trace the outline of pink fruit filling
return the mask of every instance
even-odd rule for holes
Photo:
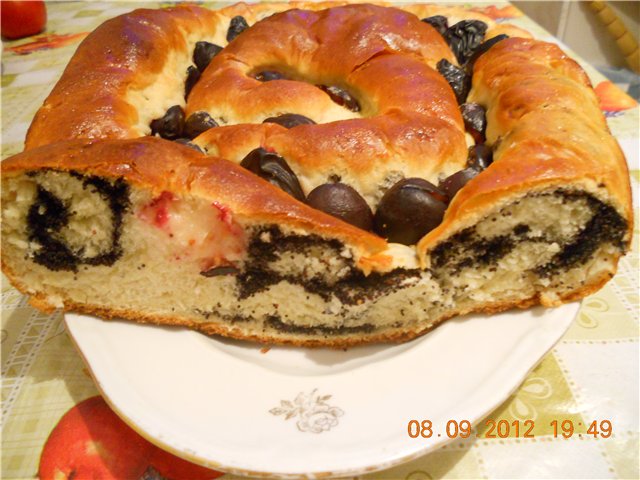
[[[232,265],[242,259],[246,250],[246,241],[243,229],[234,221],[233,214],[229,207],[215,201],[209,204],[189,202],[179,199],[169,192],[165,192],[140,209],[138,217],[163,232],[168,238],[168,254],[178,260],[187,260],[195,261],[200,269],[204,271],[220,265]]]

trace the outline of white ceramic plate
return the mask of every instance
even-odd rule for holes
[[[539,308],[490,316],[476,315],[450,320],[425,336],[403,345],[359,347],[344,351],[272,348],[264,354],[258,345],[213,338],[182,329],[156,327],[70,314],[66,316],[67,326],[106,400],[127,423],[155,444],[197,463],[228,472],[281,478],[354,475],[383,469],[415,458],[449,441],[444,429],[448,420],[477,422],[501,404],[564,333],[579,309],[578,302],[555,309]],[[410,439],[407,426],[411,419],[433,421],[433,437]]]

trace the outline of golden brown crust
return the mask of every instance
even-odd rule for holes
[[[27,151],[9,158],[0,164],[3,177],[28,171],[48,168],[64,171],[77,171],[85,174],[124,179],[133,184],[145,187],[159,194],[164,191],[169,191],[177,195],[194,195],[220,202],[228,206],[239,221],[283,225],[330,238],[336,238],[360,251],[364,257],[376,254],[386,248],[386,242],[381,238],[352,226],[296,200],[288,194],[242,168],[226,160],[214,157],[205,157],[188,147],[151,137],[132,140],[110,140],[91,143],[86,141],[62,142]]]
[[[382,187],[402,172],[403,176],[427,178],[437,183],[437,175],[452,173],[463,167],[466,157],[466,145],[462,120],[455,97],[444,78],[434,70],[435,64],[443,58],[455,63],[455,58],[440,34],[413,15],[397,9],[365,5],[337,7],[317,12],[293,10],[267,18],[236,39],[215,57],[191,92],[186,107],[186,115],[205,110],[224,124],[237,124],[209,130],[195,141],[210,151],[239,162],[248,152],[259,146],[275,151],[285,158],[308,191],[336,176],[357,190],[374,207],[381,195]],[[319,88],[317,84],[346,86],[359,100],[364,118],[326,122],[340,118],[348,111],[338,106]],[[270,125],[255,125],[267,118],[284,112],[302,114],[322,124],[301,126],[288,130]],[[250,76],[265,69],[283,72],[296,81],[284,80],[261,82]]]
[[[190,56],[191,52],[187,52],[186,31],[202,38],[224,35],[230,18],[241,14],[252,24],[266,15],[294,8],[316,10],[347,5],[354,2],[266,2],[258,5],[240,3],[218,10],[210,10],[194,6],[182,6],[158,10],[140,9],[106,21],[93,32],[81,43],[62,76],[37,114],[28,131],[25,148],[29,149],[51,143],[79,138],[135,138],[141,134],[136,127],[139,115],[135,106],[127,101],[127,94],[133,90],[141,90],[155,82],[172,53]],[[424,5],[414,6],[409,5],[402,7],[420,17],[444,13],[457,20],[470,17],[482,19],[490,26],[489,37],[494,28],[501,27],[486,16],[460,8]],[[379,1],[377,5],[388,5]]]
[[[186,108],[187,115],[199,111],[205,111],[229,124],[241,124],[224,128],[245,131],[245,123],[259,123],[268,117],[290,112],[303,115],[323,125],[306,125],[288,130],[264,129],[261,146],[272,148],[284,157],[298,175],[313,177],[315,172],[327,172],[326,177],[310,180],[310,188],[325,182],[329,173],[350,174],[349,183],[367,198],[374,196],[380,185],[392,172],[403,171],[406,175],[434,179],[443,167],[455,170],[464,164],[466,153],[463,124],[456,100],[445,79],[434,70],[435,64],[443,58],[455,63],[453,55],[440,34],[413,15],[397,9],[365,5],[353,5],[315,12],[292,10],[265,19],[240,36],[215,57],[191,92]],[[359,101],[364,118],[338,121],[348,111],[336,105],[317,85],[335,85],[347,88]],[[265,69],[283,72],[294,80],[259,81],[250,76]],[[222,147],[219,137],[231,134],[209,130],[198,142],[210,148]],[[236,140],[244,153],[256,147],[255,138],[247,137],[242,142],[237,135]]]
[[[157,10],[141,9],[106,21],[87,37],[80,45],[51,93],[37,114],[28,131],[25,148],[29,149],[50,143],[78,138],[133,138],[139,135],[133,128],[138,115],[134,107],[126,101],[127,89],[140,88],[153,81],[164,65],[169,52],[176,50],[186,50],[187,46],[179,25],[196,30],[202,30],[201,24],[210,21],[209,11],[198,7],[180,7],[180,8]]]
[[[443,222],[419,242],[418,249],[425,262],[428,251],[453,232],[475,221],[490,208],[510,198],[530,192],[555,188],[585,190],[615,207],[628,222],[627,243],[631,240],[632,223],[631,196],[627,164],[618,144],[609,132],[588,79],[576,62],[566,56],[556,45],[527,39],[511,38],[499,43],[477,61],[474,68],[473,85],[469,99],[487,107],[487,142],[494,147],[494,161],[489,168],[473,179],[459,192],[449,206]]]
[[[283,111],[295,111],[310,116],[332,108],[332,101],[314,85],[348,85],[362,97],[364,110],[378,112],[399,106],[395,102],[398,94],[420,95],[419,88],[424,77],[422,71],[413,71],[420,68],[423,62],[433,67],[442,57],[454,63],[454,58],[441,35],[414,16],[397,9],[376,7],[372,5],[347,6],[316,12],[292,10],[268,18],[258,23],[245,35],[241,35],[217,55],[194,88],[187,106],[188,113],[200,110],[210,111],[221,103],[238,119],[238,123],[250,122],[276,106]],[[377,57],[385,57],[389,54],[403,54],[396,59],[401,65],[388,66],[384,62],[374,70],[378,80],[393,73],[393,69],[403,69],[403,75],[390,76],[394,83],[372,81],[369,72],[358,75],[359,70]],[[307,82],[260,82],[247,75],[263,69],[277,69]],[[460,126],[460,119],[455,108],[439,108],[438,113]],[[430,112],[433,108],[433,104],[422,99],[420,108]],[[444,79],[432,76],[427,80],[440,83]],[[407,91],[407,82],[415,82],[411,91]],[[401,107],[416,108],[403,101]],[[393,35],[393,43],[384,35]],[[378,91],[370,94],[371,87]],[[439,94],[448,99],[449,95]]]
[[[431,178],[435,183],[442,172],[452,173],[462,168],[466,157],[466,148],[462,131],[437,118],[395,110],[387,115],[370,119],[355,119],[318,125],[302,125],[288,130],[275,124],[251,124],[213,128],[198,137],[194,142],[211,152],[238,163],[253,149],[259,147],[276,152],[284,158],[301,180],[308,191],[325,182],[334,174],[354,188],[367,199],[380,195],[383,185],[400,172],[406,177]]]

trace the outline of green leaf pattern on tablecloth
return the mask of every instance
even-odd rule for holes
[[[602,299],[593,297],[584,302],[583,303],[582,307],[577,319],[578,326],[589,329],[597,328],[599,324],[598,316],[593,313],[596,312],[605,312],[609,310],[609,305]],[[590,312],[589,310],[593,310],[595,312]]]
[[[615,285],[609,284],[595,294],[586,298],[583,302],[576,322],[573,323],[563,339],[567,341],[600,341],[630,339],[638,337],[638,324],[629,313],[622,300],[626,300],[629,305],[633,305],[634,295],[637,305],[637,294],[627,291],[630,286],[623,288],[630,279],[626,279]]]
[[[576,426],[580,423],[584,423],[581,416],[575,413],[577,406],[569,385],[554,355],[550,354],[533,370],[515,394],[486,418],[497,422],[505,419],[510,425],[517,420],[523,423],[527,420],[533,420],[535,424],[533,432],[534,436],[552,435],[553,431],[551,424],[552,420],[571,420]],[[489,428],[484,421],[478,431],[483,438]],[[516,438],[516,432],[512,427],[509,437]],[[519,429],[519,436],[523,437],[523,428]]]

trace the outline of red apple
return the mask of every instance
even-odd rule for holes
[[[63,416],[50,435],[41,454],[39,472],[39,480],[86,480],[140,480],[146,472],[146,479],[158,474],[164,479],[173,480],[212,480],[224,474],[188,462],[162,450],[145,440],[119,418],[108,406],[99,395],[83,401],[72,408]]]
[[[148,466],[143,460],[149,457],[154,447],[118,418],[99,395],[85,400],[69,410],[61,419],[50,435],[45,445],[40,458],[39,476],[40,480],[57,479],[111,479],[116,480],[140,478]]]
[[[601,110],[611,112],[617,112],[633,108],[638,105],[637,101],[622,90],[610,81],[602,81],[594,89],[598,99]]]
[[[3,0],[0,4],[1,33],[3,38],[10,39],[16,39],[21,38],[39,33],[45,28],[46,22],[46,9],[44,1],[40,0],[19,1],[11,0]]]

